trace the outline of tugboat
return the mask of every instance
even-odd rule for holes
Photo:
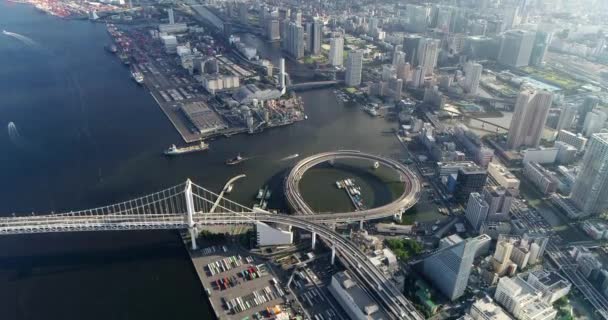
[[[240,163],[248,159],[243,157],[239,154],[236,157],[226,160],[226,164],[229,165],[235,165]]]
[[[201,141],[201,143],[197,145],[189,146],[181,148],[176,147],[176,145],[173,145],[168,149],[164,151],[164,154],[168,156],[173,156],[182,154],[195,152],[207,150],[209,148],[209,144],[207,144],[203,141]]]

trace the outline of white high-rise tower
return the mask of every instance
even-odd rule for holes
[[[572,189],[571,198],[572,202],[585,214],[597,214],[608,208],[608,132],[594,133],[589,142],[584,156],[581,170],[577,177]]]

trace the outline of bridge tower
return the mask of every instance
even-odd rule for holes
[[[198,235],[198,231],[194,223],[193,216],[195,213],[194,204],[194,200],[192,190],[192,183],[189,178],[186,183],[184,195],[185,195],[187,214],[187,221],[191,239],[192,246],[192,250],[197,250],[196,236]]]

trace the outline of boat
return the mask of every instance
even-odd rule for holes
[[[133,71],[132,74],[133,79],[139,84],[143,84],[144,80],[144,77],[142,73],[137,71]]]
[[[178,155],[183,154],[201,151],[207,150],[210,146],[203,141],[201,141],[201,143],[196,145],[179,148],[174,145],[172,145],[169,149],[165,150],[164,154],[170,156]]]
[[[235,165],[240,163],[248,159],[243,157],[239,154],[236,157],[226,160],[226,164],[229,165]]]
[[[109,45],[105,46],[105,48],[108,52],[116,54],[118,50],[116,45],[114,44]]]

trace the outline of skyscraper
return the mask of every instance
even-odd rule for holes
[[[174,24],[175,22],[174,16],[174,12],[173,8],[169,8],[168,10],[168,14],[169,24]]]
[[[522,146],[534,147],[538,147],[539,145],[543,129],[552,103],[553,95],[547,91],[525,89],[520,92],[516,101],[514,113],[509,130],[507,144],[510,149],[516,149]]]
[[[465,83],[464,88],[466,92],[475,95],[477,92],[483,68],[481,64],[475,63],[469,61],[465,64],[464,68],[465,76]]]
[[[393,56],[392,65],[396,67],[399,65],[405,64],[406,62],[406,55],[403,51],[397,50],[395,52],[394,50]]]
[[[587,215],[600,213],[608,207],[608,133],[603,132],[593,134],[587,145],[584,157],[581,170],[578,175],[572,188],[571,199],[578,209]]]
[[[238,14],[240,22],[243,23],[247,24],[249,19],[248,10],[248,4],[244,2],[240,2],[239,4],[238,2]]]
[[[403,40],[403,50],[406,55],[407,62],[409,62],[412,67],[418,66],[417,54],[418,48],[420,44],[422,38],[417,35],[406,35]]]
[[[320,20],[315,18],[312,22],[307,23],[306,27],[307,31],[307,50],[313,55],[317,55],[321,52],[322,24]]]
[[[501,40],[500,50],[497,61],[501,64],[513,67],[518,67],[527,66],[529,63],[535,39],[535,33],[530,31],[518,30],[511,30],[504,33]]]
[[[466,207],[466,218],[469,222],[475,231],[479,231],[482,224],[487,218],[488,209],[488,205],[481,195],[478,193],[471,193]]]
[[[511,29],[517,24],[519,13],[519,7],[515,6],[509,6],[504,8],[503,15],[503,25],[504,31]]]
[[[475,238],[470,238],[448,247],[439,250],[423,260],[423,273],[434,285],[439,291],[453,301],[457,299],[463,295],[465,291],[472,267],[472,265],[476,252],[488,237],[484,234]]]
[[[359,86],[361,83],[361,79],[363,59],[363,50],[351,50],[348,55],[346,63],[345,82],[346,86]]]
[[[439,52],[440,40],[433,39],[429,38],[423,38],[420,42],[417,50],[418,58],[418,62],[420,66],[422,66],[425,72],[425,75],[431,75],[437,64],[437,60]]]
[[[556,127],[556,131],[560,132],[559,131],[564,129],[567,130],[571,128],[573,124],[577,111],[576,105],[568,104],[564,106],[563,106],[561,110],[560,115],[557,126]]]
[[[590,111],[586,114],[582,130],[584,136],[589,137],[593,134],[599,132],[603,128],[605,124],[608,119],[608,115],[604,111],[597,109]]]
[[[295,23],[290,23],[288,27],[287,34],[287,42],[286,49],[289,54],[293,57],[300,60],[304,55],[304,32],[303,27]]]
[[[266,33],[268,40],[272,41],[279,40],[281,39],[280,34],[280,28],[279,21],[275,18],[270,18],[266,20]]]
[[[544,31],[537,31],[535,37],[534,44],[531,55],[530,60],[530,65],[537,66],[541,66],[543,62],[552,39],[552,33]]]
[[[332,66],[336,66],[339,67],[343,65],[343,59],[344,61],[343,53],[344,43],[344,39],[341,37],[335,37],[330,39],[330,44],[329,61]]]
[[[406,10],[408,17],[408,23],[407,27],[409,32],[421,33],[425,32],[427,28],[427,23],[428,11],[426,7],[410,4],[406,4]]]

